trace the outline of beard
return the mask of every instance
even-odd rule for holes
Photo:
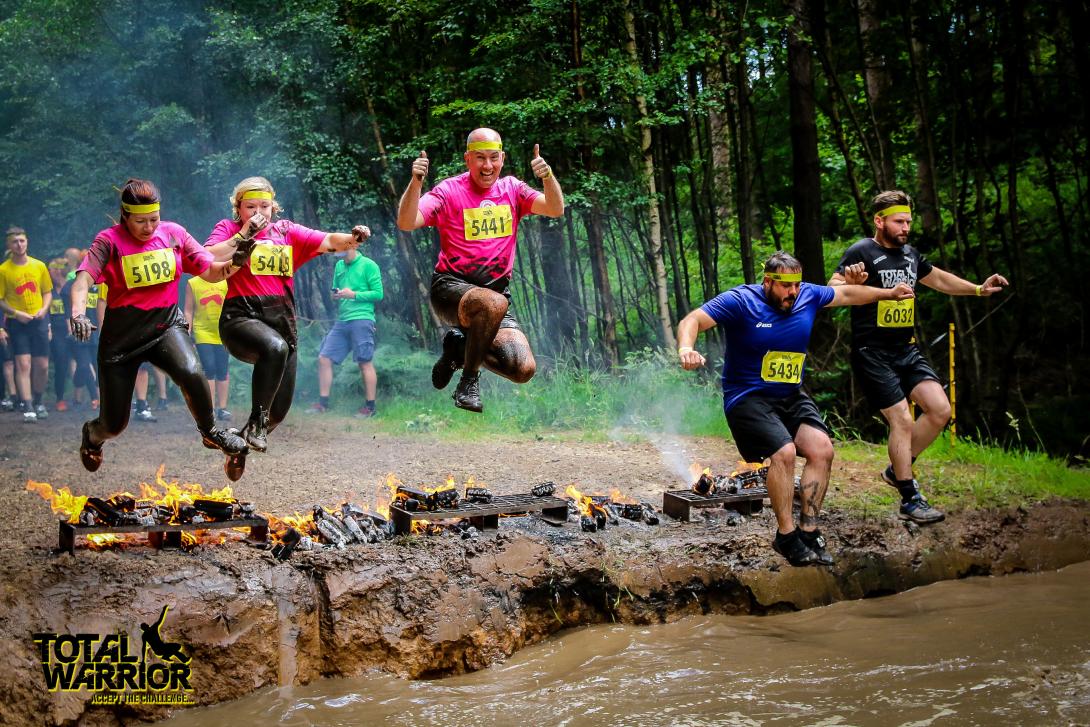
[[[793,294],[789,294],[785,296],[778,296],[770,286],[766,292],[766,296],[773,308],[780,312],[789,313],[792,309],[797,296]]]
[[[894,235],[884,230],[883,229],[880,233],[882,240],[888,244],[902,247],[907,244],[908,238],[908,232],[900,236]]]

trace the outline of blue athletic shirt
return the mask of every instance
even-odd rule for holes
[[[803,282],[790,312],[783,313],[773,308],[766,302],[761,284],[742,285],[720,294],[700,307],[725,331],[726,344],[722,381],[724,397],[724,411],[728,412],[745,396],[756,392],[776,399],[788,396],[800,389],[805,369],[805,355],[817,313],[832,301],[835,293],[831,287]]]

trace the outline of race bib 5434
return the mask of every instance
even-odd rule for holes
[[[914,323],[914,298],[902,300],[878,300],[877,315],[877,326],[882,327],[912,327]]]
[[[482,240],[506,237],[512,234],[513,226],[513,219],[510,205],[496,205],[491,207],[468,208],[463,210],[464,234],[466,240]]]
[[[797,384],[801,383],[804,362],[806,357],[806,353],[792,352],[768,351],[762,359],[761,378],[765,381],[774,383]]]
[[[176,258],[173,248],[165,248],[146,252],[141,252],[123,256],[121,260],[124,278],[128,289],[143,287],[174,281],[176,275]]]
[[[250,263],[251,272],[255,275],[291,277],[293,273],[292,247],[288,245],[256,244],[251,252]]]

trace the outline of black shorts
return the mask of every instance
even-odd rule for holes
[[[9,334],[11,353],[15,356],[28,354],[34,357],[48,357],[50,352],[49,331],[48,320],[44,317],[23,323],[9,317],[5,326]]]
[[[941,381],[915,344],[909,344],[902,346],[878,347],[863,347],[851,351],[851,366],[870,406],[879,410],[887,408],[907,398],[911,391],[921,382],[929,380]]]
[[[740,454],[747,462],[756,463],[762,462],[795,438],[801,425],[808,424],[826,433],[831,434],[812,399],[799,389],[795,394],[780,398],[773,398],[755,394],[745,395],[726,415],[727,422]]]
[[[483,287],[504,295],[508,302],[508,310],[505,314],[499,327],[520,330],[520,326],[510,311],[511,296],[509,290],[509,278],[504,278],[486,286],[477,285],[450,273],[434,272],[431,280],[430,295],[431,302],[439,317],[448,325],[455,327],[459,326],[458,311],[460,301],[464,295],[474,288]]]
[[[222,344],[198,343],[196,347],[206,379],[216,381],[228,381],[229,356],[226,348]]]

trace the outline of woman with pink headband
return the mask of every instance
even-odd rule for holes
[[[229,456],[244,454],[247,443],[236,434],[215,426],[212,402],[195,346],[188,335],[186,320],[178,308],[178,277],[181,271],[212,281],[222,280],[240,267],[230,260],[219,262],[178,224],[160,220],[160,191],[148,180],[129,179],[121,190],[121,222],[98,233],[78,269],[71,290],[71,326],[74,339],[88,341],[95,327],[85,313],[89,286],[106,282],[109,292],[98,349],[100,408],[98,417],[83,424],[80,454],[85,469],[94,472],[102,465],[102,443],[120,434],[127,426],[136,375],[145,360],[165,371],[180,388],[206,447],[219,449]]]
[[[372,234],[366,226],[356,225],[350,233],[329,233],[313,230],[287,220],[273,220],[281,210],[275,199],[275,190],[264,177],[250,177],[237,184],[230,198],[234,216],[218,222],[205,244],[216,260],[234,259],[243,261],[243,269],[230,278],[219,324],[222,342],[233,357],[253,365],[251,410],[249,418],[240,433],[253,451],[266,452],[268,434],[286,417],[294,394],[297,352],[297,337],[292,278],[296,269],[322,253],[354,249]],[[231,480],[238,480],[244,472],[246,452],[228,456],[224,469]]]

